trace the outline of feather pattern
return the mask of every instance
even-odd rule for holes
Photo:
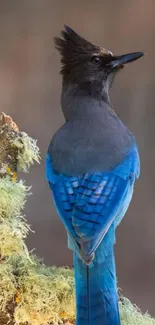
[[[101,172],[90,174],[89,173],[79,177],[75,176],[71,176],[71,177],[60,174],[52,169],[52,159],[50,155],[47,155],[46,164],[46,176],[52,190],[55,203],[62,221],[65,226],[67,231],[79,253],[86,261],[89,260],[99,245],[106,234],[112,223],[118,224],[121,220],[117,220],[121,210],[125,199],[131,186],[134,182],[139,173],[139,161],[136,147],[134,147],[129,154],[121,164],[111,171],[107,172]]]

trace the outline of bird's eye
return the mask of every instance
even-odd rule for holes
[[[99,64],[101,60],[101,58],[99,56],[95,55],[91,58],[91,62],[93,62],[95,64]]]

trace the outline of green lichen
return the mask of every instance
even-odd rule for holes
[[[45,267],[44,265],[37,262],[35,265],[30,265],[24,269],[23,269],[19,279],[19,283],[21,295],[21,300],[17,307],[16,306],[14,317],[17,324],[28,322],[28,324],[35,325],[45,325],[49,322],[57,323],[62,317],[62,315],[66,315],[68,318],[73,319],[75,314],[74,280],[72,270],[68,269],[52,267]]]
[[[39,163],[40,156],[39,155],[39,149],[36,143],[37,143],[37,141],[27,135],[26,133],[22,132],[21,131],[20,136],[19,136],[14,140],[13,141],[13,146],[17,147],[18,148],[17,163],[18,169],[24,171],[24,172],[28,172],[29,167],[35,162],[37,162]]]
[[[142,314],[142,313],[138,307],[132,304],[131,303],[127,298],[123,298],[119,303],[120,312],[121,320],[121,325],[155,325],[155,319],[151,317],[148,313]]]
[[[29,188],[25,186],[24,182],[20,180],[19,182],[13,181],[14,182],[11,181],[9,176],[0,179],[0,221],[2,221],[2,219],[12,219],[13,217],[17,217],[20,215],[20,211],[23,209],[28,192]]]
[[[21,218],[8,223],[4,222],[0,223],[0,255],[2,259],[6,257],[9,257],[15,254],[19,254],[24,256],[28,256],[28,251],[23,239],[26,238],[27,234],[28,234],[29,228],[25,221]]]
[[[5,311],[7,304],[13,299],[16,292],[17,291],[16,286],[16,282],[15,277],[13,274],[13,268],[10,264],[2,263],[0,265],[0,309],[1,311]]]

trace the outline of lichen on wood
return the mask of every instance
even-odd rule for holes
[[[12,118],[4,113],[1,113],[0,116],[0,173],[1,177],[9,174],[16,179],[17,168],[19,170],[28,171],[28,168],[35,162],[33,161],[39,162],[39,149],[37,145],[35,140],[28,136],[25,132],[21,132],[16,124],[12,119]]]
[[[0,177],[5,176],[11,172],[11,173],[13,177],[13,173],[16,173],[17,169],[17,162],[18,148],[15,146],[13,146],[13,141],[18,137],[19,131],[18,127],[17,126],[13,121],[9,115],[8,117],[5,113],[1,113],[0,116]]]

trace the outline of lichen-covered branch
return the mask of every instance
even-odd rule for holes
[[[30,137],[24,132],[20,132],[18,127],[12,119],[11,117],[6,115],[5,113],[1,113],[0,116],[0,173],[1,177],[10,174],[14,177],[16,176],[17,169],[19,170],[28,171],[28,168],[35,162],[33,161],[39,162],[39,149],[37,145],[35,140]]]
[[[39,162],[39,150],[35,140],[31,138],[24,132],[20,132],[17,126],[10,117],[1,112],[0,117],[0,325],[43,325],[63,323],[75,323],[75,306],[74,283],[73,270],[68,268],[47,267],[36,257],[29,253],[24,241],[30,229],[25,218],[21,215],[27,198],[30,193],[29,189],[22,180],[18,180],[17,174],[19,169],[26,173],[34,161]],[[155,320],[146,314],[142,315],[140,311],[126,299],[121,298],[119,303],[121,316],[122,325],[155,325]]]
[[[18,127],[17,126],[10,117],[3,113],[1,113],[0,116],[0,175],[1,177],[6,175],[11,172],[13,174],[17,169],[17,162],[18,148],[14,146],[13,145],[13,141],[15,140],[19,133]]]

